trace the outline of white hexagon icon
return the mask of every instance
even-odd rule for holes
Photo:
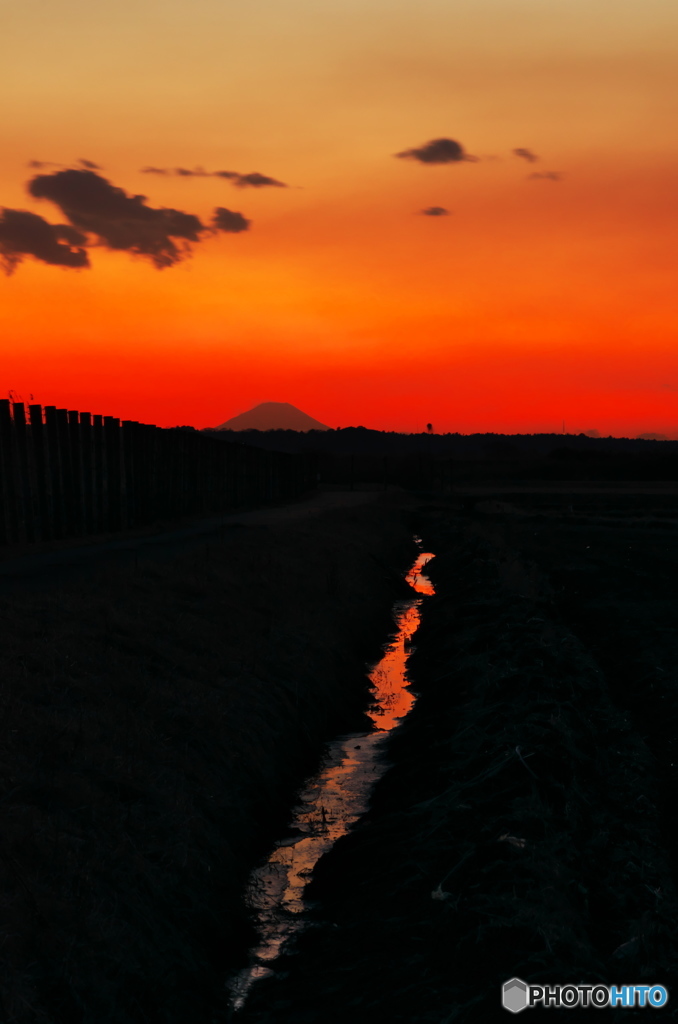
[[[502,1003],[503,1007],[513,1013],[518,1013],[527,1007],[528,1003],[528,985],[519,978],[513,978],[504,983],[502,990]]]

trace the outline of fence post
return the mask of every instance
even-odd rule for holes
[[[134,421],[122,421],[121,428],[121,444],[124,479],[124,485],[122,501],[123,511],[123,528],[136,525],[137,520],[135,476],[136,467],[134,425]]]
[[[146,470],[147,480],[148,510],[148,521],[153,522],[158,519],[160,506],[158,480],[160,456],[160,445],[161,433],[155,425],[148,425],[147,430],[147,466]]]
[[[45,428],[43,421],[42,405],[32,403],[29,407],[31,437],[35,471],[38,504],[39,524],[39,532],[42,539],[53,539],[54,532],[52,486]]]
[[[14,543],[17,539],[17,521],[16,486],[13,468],[12,449],[12,423],[10,411],[10,403],[8,399],[1,399],[0,404],[0,513],[4,543]]]
[[[82,474],[82,497],[83,531],[87,535],[96,532],[94,511],[95,503],[95,497],[93,485],[93,452],[92,419],[90,412],[81,412],[79,425]]]
[[[62,494],[63,522],[63,536],[67,537],[73,535],[75,518],[74,501],[73,466],[69,434],[68,413],[67,409],[56,409],[56,431],[57,443],[60,459]]]
[[[33,482],[29,457],[29,451],[25,410],[23,402],[15,402],[13,406],[14,429],[16,450],[17,468],[17,479],[20,496],[19,512],[23,520],[23,531],[25,540],[29,542],[36,540],[37,498]]]
[[[144,524],[149,521],[148,484],[148,449],[149,429],[147,425],[135,422],[134,427],[135,469],[135,486],[137,517],[137,521]]]
[[[49,486],[52,498],[53,526],[53,537],[58,538],[63,537],[65,532],[65,516],[61,459],[58,436],[57,409],[53,406],[45,406],[45,437],[49,478]]]
[[[79,412],[74,410],[68,410],[68,429],[72,471],[72,486],[73,530],[76,535],[82,535],[85,531],[84,522],[85,518],[84,509],[84,487],[82,449],[79,416]]]
[[[94,496],[93,513],[94,530],[98,533],[105,532],[107,528],[107,487],[105,442],[103,424],[103,417],[96,413],[92,419],[92,450],[93,464],[92,469]]]
[[[122,516],[121,461],[120,422],[117,418],[106,416],[104,420],[104,430],[106,449],[107,495],[108,526],[111,531],[119,531],[122,527]]]
[[[218,513],[245,505],[289,498],[315,486],[316,457],[312,454],[277,452],[199,432],[153,426],[47,406],[33,405],[27,422],[24,404],[0,400],[0,544],[120,530],[161,519]],[[365,466],[358,467],[350,456],[350,480],[352,489]],[[384,487],[395,469],[384,460]]]

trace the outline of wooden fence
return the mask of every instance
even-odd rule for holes
[[[224,441],[182,428],[165,428],[49,406],[31,405],[0,399],[0,544],[22,543],[118,531],[173,518],[206,513],[221,513],[239,506],[289,498],[315,485],[315,474],[310,457],[270,451]]]

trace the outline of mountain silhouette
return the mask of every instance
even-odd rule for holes
[[[314,419],[289,403],[267,402],[258,405],[246,412],[231,418],[220,425],[215,429],[242,430],[259,430],[263,431],[280,429],[285,430],[303,431],[318,430],[329,430],[329,427]]]

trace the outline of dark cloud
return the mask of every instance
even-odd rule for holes
[[[190,243],[199,241],[201,233],[207,230],[198,217],[170,208],[155,209],[146,205],[146,197],[142,195],[130,195],[93,171],[71,169],[35,176],[29,183],[27,191],[36,198],[44,198],[56,204],[75,228],[96,236],[100,243],[113,250],[123,250],[151,260],[158,269],[173,266],[190,252]]]
[[[528,180],[547,180],[557,182],[563,180],[563,176],[560,172],[548,171],[543,172],[534,172],[528,176]]]
[[[521,147],[512,150],[512,154],[531,163],[538,162],[539,157],[529,149]]]
[[[476,161],[478,158],[467,155],[459,142],[446,138],[432,140],[419,147],[406,150],[395,154],[396,158],[407,159],[413,159],[426,164],[445,164],[466,161]]]
[[[95,163],[89,160],[80,157],[79,161],[80,165],[86,169],[93,170],[101,170],[101,167]]]
[[[249,229],[251,222],[240,213],[220,207],[215,208],[212,221],[213,225],[216,230],[230,233],[239,233]]]
[[[53,225],[56,237],[61,241],[69,244],[72,246],[80,246],[87,245],[88,241],[87,236],[76,228],[70,225],[62,224]]]
[[[31,256],[47,264],[72,268],[81,268],[90,266],[88,255],[82,246],[86,241],[86,236],[72,225],[52,225],[38,215],[27,211],[8,209],[3,209],[0,218],[0,264],[8,275],[12,273],[25,256]]]
[[[422,215],[430,217],[440,217],[447,216],[451,213],[449,210],[443,207],[437,206],[432,206],[419,211]]]
[[[172,175],[180,177],[215,177],[229,180],[237,187],[242,188],[251,187],[255,188],[268,187],[277,187],[284,188],[288,187],[285,183],[266,175],[256,172],[244,174],[235,171],[221,170],[210,172],[201,167],[192,169],[182,168],[167,169],[151,166],[142,168],[141,173],[161,175]]]

